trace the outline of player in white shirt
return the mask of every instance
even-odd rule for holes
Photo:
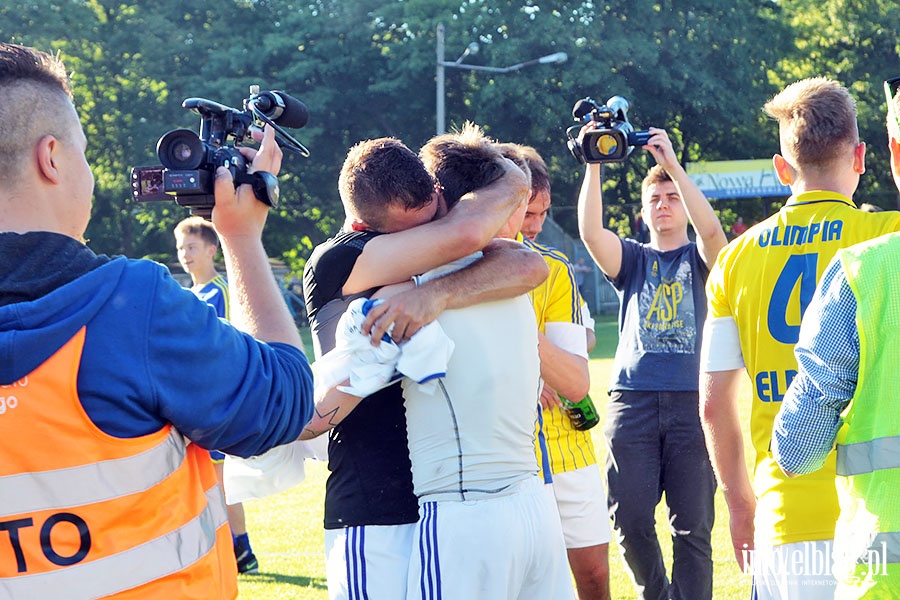
[[[410,565],[407,598],[446,598],[575,599],[559,517],[553,497],[545,492],[534,450],[534,439],[540,383],[537,329],[530,301],[525,295],[514,299],[490,302],[459,310],[443,311],[437,321],[455,345],[443,378],[419,384],[405,380],[404,392],[414,489],[421,506]],[[468,176],[468,189],[441,180],[448,207],[462,195],[491,182],[492,168],[477,171],[484,179]],[[333,391],[319,405],[319,413],[329,415],[332,424],[345,415],[355,398]],[[465,159],[499,164],[497,150],[488,145],[489,153]],[[404,303],[418,289],[393,295],[378,311],[393,303]],[[525,210],[524,197],[518,227]]]
[[[537,329],[528,296],[442,312],[437,321],[455,345],[444,378],[419,384],[407,379],[403,383],[414,488],[420,504],[420,516],[410,568],[408,598],[570,598],[574,597],[558,513],[553,498],[544,491],[534,452],[534,435],[540,386]]]

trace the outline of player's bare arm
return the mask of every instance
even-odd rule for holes
[[[550,272],[543,258],[520,243],[510,240],[495,239],[485,247],[483,258],[465,268],[426,282],[418,287],[394,288],[390,296],[382,303],[371,309],[362,327],[363,333],[371,335],[374,344],[378,344],[383,334],[391,328],[391,337],[396,342],[406,341],[422,327],[434,320],[443,310],[463,308],[481,303],[510,298],[527,293],[545,280]],[[386,298],[384,290],[380,290],[378,297]]]
[[[317,401],[313,417],[305,427],[299,438],[301,440],[309,440],[328,432],[344,420],[361,401],[361,397],[343,392],[336,388],[332,388],[326,392],[322,398]],[[350,382],[344,381],[344,385]]]
[[[407,230],[378,236],[367,243],[343,288],[343,294],[357,293],[376,287],[402,282],[414,276],[482,249],[489,243],[530,191],[526,176],[509,160],[503,176],[492,184],[464,196],[445,217]]]
[[[364,397],[348,393],[337,388],[349,385],[348,379],[327,389],[317,390],[317,399],[313,417],[304,429],[299,439],[304,440],[312,439],[326,433],[341,423],[360,403]],[[385,300],[409,290],[415,290],[414,282],[409,281],[382,287],[374,294],[373,298]]]
[[[269,210],[268,206],[258,201],[250,185],[244,184],[235,189],[230,172],[221,167],[216,173],[215,186],[216,205],[212,212],[212,220],[221,239],[231,293],[231,321],[236,327],[262,341],[286,343],[302,349],[302,342],[269,266],[268,259],[261,240],[261,235]],[[282,152],[275,142],[274,130],[266,125],[259,151],[244,147],[239,149],[251,165],[249,172],[263,170],[276,175],[280,169]]]
[[[553,342],[544,335],[539,333],[539,351],[541,370],[541,377],[547,386],[564,397],[577,402],[588,394],[590,386],[590,377],[588,367],[588,360],[584,357],[565,350]],[[545,403],[560,405],[557,399],[556,401]]]
[[[730,515],[730,528],[735,557],[740,567],[744,567],[748,551],[753,549],[754,518],[756,501],[746,463],[743,435],[738,410],[738,398],[740,379],[744,370],[735,370],[700,373],[700,417],[712,466],[724,494]]]

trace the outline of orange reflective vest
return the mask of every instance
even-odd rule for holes
[[[109,436],[92,423],[80,403],[76,384],[86,329],[82,330],[33,372],[12,384],[0,388],[0,600],[26,598],[229,599],[237,597],[236,567],[224,503],[208,453],[187,440],[171,426],[139,438],[125,439]]]

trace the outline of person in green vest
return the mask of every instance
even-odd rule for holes
[[[825,458],[836,443],[836,470],[840,513],[835,531],[834,550],[829,565],[838,582],[835,598],[900,598],[900,500],[900,416],[896,398],[896,365],[900,359],[900,338],[895,334],[900,320],[900,233],[893,233],[841,250],[825,271],[802,321],[796,352],[799,368],[786,394],[774,424],[772,449],[775,459],[788,476],[803,475],[822,468]],[[900,190],[900,96],[895,89],[899,79],[887,82],[890,161],[895,183]]]

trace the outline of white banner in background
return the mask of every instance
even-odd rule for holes
[[[755,159],[749,160],[698,162],[687,164],[687,173],[709,199],[782,196],[791,196],[790,188],[779,181],[771,159]]]

